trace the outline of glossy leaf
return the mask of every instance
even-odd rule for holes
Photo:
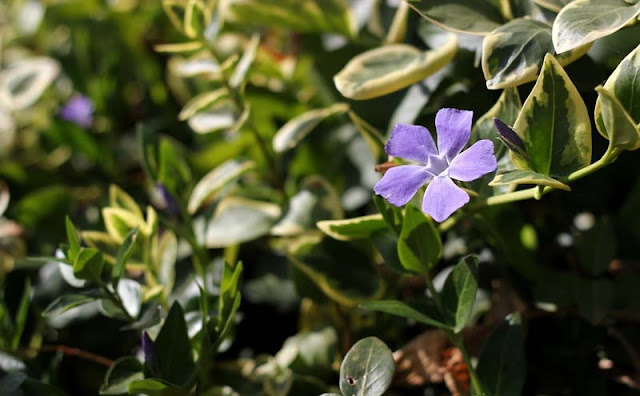
[[[636,48],[625,57],[604,84],[604,88],[615,96],[637,125],[640,125],[640,86],[637,82],[640,78],[640,44]]]
[[[332,116],[346,113],[350,107],[346,104],[342,103],[338,103],[324,109],[312,110],[297,117],[286,123],[276,134],[273,139],[273,149],[277,152],[283,152],[293,148],[316,127],[324,120]]]
[[[482,56],[482,67],[488,89],[501,89],[520,85],[537,79],[547,53],[555,54],[553,45],[551,25],[531,19],[518,18],[496,29],[484,38]],[[586,45],[556,56],[559,63],[564,66],[574,61],[586,53],[590,46]]]
[[[571,2],[573,0],[532,0],[533,2],[534,3],[548,10],[555,12],[560,12],[562,8]]]
[[[217,208],[214,216],[207,227],[205,241],[206,246],[210,248],[217,248],[245,242],[255,239],[267,234],[271,228],[276,222],[281,214],[281,210],[279,206],[274,204],[240,198],[231,197],[222,201]]]
[[[115,361],[106,374],[105,381],[100,390],[100,395],[120,395],[128,392],[129,384],[137,380],[142,380],[144,376],[142,371],[144,366],[134,357],[126,356]]]
[[[224,187],[255,167],[255,163],[251,161],[247,161],[229,160],[218,166],[205,175],[196,185],[191,193],[187,207],[190,214],[194,214],[200,207],[208,201],[213,200]]]
[[[566,73],[552,55],[547,54],[539,77],[531,93],[525,102],[513,128],[524,142],[528,158],[528,164],[514,156],[511,157],[515,164],[524,169],[528,168],[538,173],[551,176],[565,176],[590,164],[591,158],[591,125],[585,103]]]
[[[563,53],[611,34],[622,28],[640,13],[640,2],[634,5],[622,0],[576,0],[569,4],[560,11],[553,25],[553,42],[557,53]]]
[[[388,347],[381,341],[374,337],[368,337],[357,342],[349,351],[345,356],[340,369],[340,388],[343,395],[358,396],[381,396],[387,389],[391,383],[395,369],[395,365],[392,354]]]
[[[327,220],[318,222],[317,227],[327,235],[339,240],[365,239],[379,231],[387,229],[387,226],[381,215],[377,214],[341,220]]]
[[[529,170],[515,170],[513,171],[508,171],[496,175],[496,177],[488,184],[491,186],[519,185],[523,184],[528,185],[534,185],[547,186],[567,191],[571,191],[571,188],[567,185],[551,177]]]
[[[628,150],[632,151],[640,148],[640,125],[636,126],[634,121],[629,114],[623,107],[619,100],[608,91],[601,87],[597,87],[598,97],[598,101],[596,105],[596,125],[601,125],[598,129],[609,141],[609,153],[614,156],[621,150]]]
[[[160,378],[171,384],[178,386],[184,386],[191,380],[195,367],[193,360],[190,341],[187,332],[187,327],[184,316],[184,312],[179,303],[175,302],[172,306],[164,323],[155,341],[158,364],[158,370]]]
[[[425,216],[423,212],[413,205],[407,205],[401,231],[398,242],[398,255],[402,265],[407,271],[420,274],[425,274],[436,265],[442,254],[442,244],[439,233],[433,222]]]
[[[379,300],[360,304],[361,307],[369,310],[383,312],[413,320],[422,323],[444,329],[451,330],[454,328],[449,324],[441,316],[434,307],[429,305],[420,307],[419,309],[401,301],[395,300]]]
[[[526,372],[524,346],[524,337],[519,315],[513,314],[504,321],[491,335],[486,341],[479,358],[476,372],[481,382],[483,391],[489,395],[514,396],[521,396],[524,385]]]
[[[301,1],[297,0],[281,0],[277,2],[267,2],[255,0],[229,0],[226,5],[227,9],[226,18],[231,21],[250,26],[264,26],[289,29],[301,32],[315,32],[338,33],[348,37],[353,37],[356,33],[356,21],[350,10],[346,1],[342,0]]]
[[[96,300],[96,297],[90,295],[82,294],[66,294],[60,297],[59,297],[47,306],[43,313],[44,316],[56,316],[66,312],[71,309],[82,305],[90,303]]]
[[[100,281],[104,264],[104,258],[101,252],[93,248],[81,248],[73,264],[73,274],[79,279],[85,279],[95,281]]]
[[[492,0],[407,0],[410,6],[415,10],[423,17],[442,28],[456,32],[484,35],[486,35],[505,22],[500,10]]]
[[[390,45],[370,50],[354,57],[349,62],[339,73],[334,76],[334,81],[337,89],[345,97],[356,100],[370,99],[388,94],[407,87],[418,82],[441,69],[451,61],[457,52],[457,40],[455,35],[450,35],[447,41],[440,47],[434,50],[422,51],[405,44]]]
[[[466,325],[471,315],[475,301],[478,288],[478,261],[476,257],[472,256],[467,256],[458,263],[446,279],[441,295],[444,309],[450,317],[453,327],[453,331],[456,333],[460,332]]]

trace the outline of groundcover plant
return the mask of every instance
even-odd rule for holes
[[[0,396],[108,395],[193,396],[570,395],[640,395],[640,253],[640,91],[640,0],[5,0],[0,3]]]

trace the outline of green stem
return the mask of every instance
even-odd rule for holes
[[[471,359],[467,349],[464,344],[463,337],[459,334],[455,334],[449,331],[449,338],[454,345],[461,351],[471,379],[471,384],[473,391],[474,396],[484,396],[485,394],[482,389],[481,382],[480,382],[474,367],[473,367]]]

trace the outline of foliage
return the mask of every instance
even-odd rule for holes
[[[640,388],[638,258],[640,191],[637,151],[640,144],[640,7],[638,0],[116,0],[10,0],[0,3],[0,392],[14,395],[291,395],[363,396],[441,394],[477,395],[636,394]]]

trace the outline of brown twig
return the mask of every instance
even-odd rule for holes
[[[65,355],[77,357],[86,360],[108,367],[113,365],[114,361],[102,356],[76,348],[63,345],[44,345],[39,348],[22,348],[13,350],[7,349],[0,349],[0,351],[10,353],[21,355],[29,355],[41,352],[57,352],[62,353]]]

